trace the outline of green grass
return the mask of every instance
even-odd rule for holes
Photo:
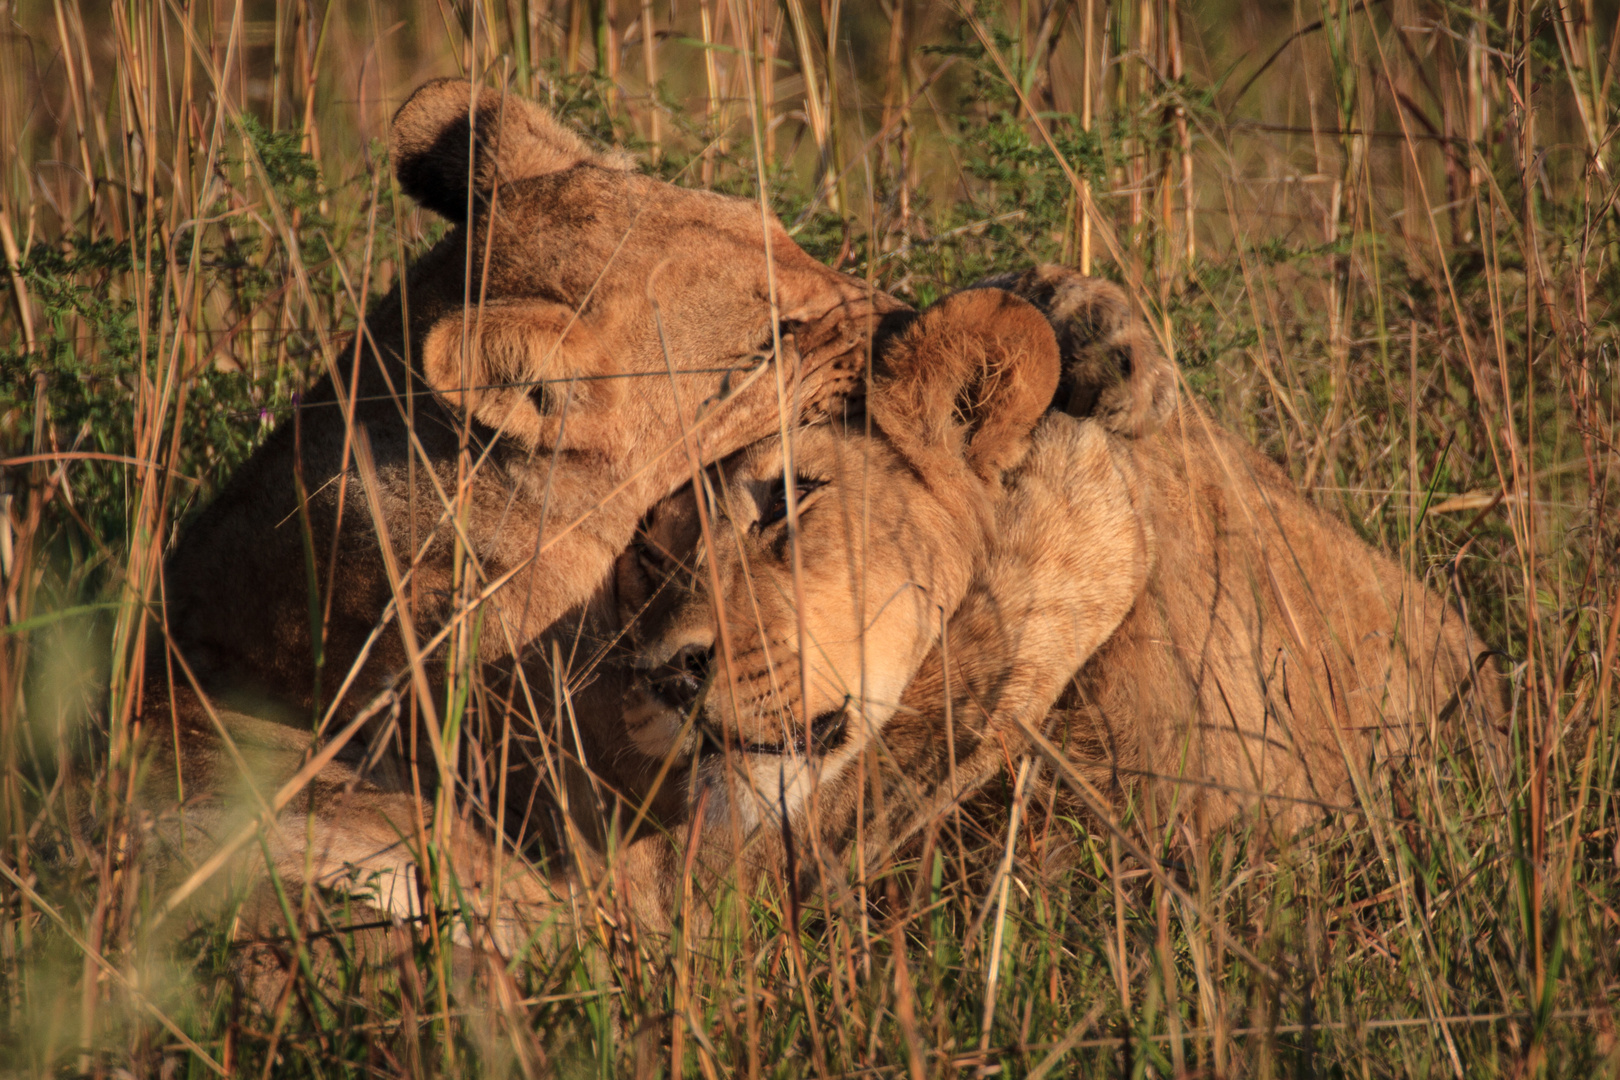
[[[0,1068],[19,1073],[329,1075],[380,1073],[767,1076],[1161,1076],[1614,1076],[1620,1072],[1620,700],[1620,530],[1616,306],[1620,299],[1620,106],[1613,4],[1011,2],[962,11],[920,3],[699,2],[652,5],[657,93],[650,96],[638,3],[183,4],[34,2],[11,7],[0,62],[0,229],[8,273],[0,324],[1,567],[5,609],[0,662]],[[249,992],[230,921],[152,928],[162,890],[123,849],[128,793],[151,737],[130,723],[143,626],[168,538],[321,373],[366,295],[381,295],[438,227],[393,190],[382,149],[389,113],[419,80],[465,71],[544,101],[593,137],[630,146],[666,178],[755,196],[757,149],[773,207],[809,251],[921,305],[994,270],[1057,259],[1127,282],[1216,416],[1278,459],[1311,497],[1455,598],[1512,665],[1517,753],[1511,785],[1487,784],[1470,766],[1382,778],[1361,809],[1284,848],[1232,834],[1189,849],[1166,837],[1159,873],[1035,799],[1017,832],[1009,877],[998,878],[1012,777],[879,874],[788,908],[774,892],[721,904],[720,932],[665,948],[598,919],[503,969],[451,948],[448,924],[359,931],[339,899],[257,961],[294,973],[265,1001]],[[291,908],[322,910],[294,888]]]

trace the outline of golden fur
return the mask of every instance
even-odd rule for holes
[[[369,313],[361,333],[294,413],[182,533],[165,567],[163,617],[154,636],[141,719],[161,759],[145,787],[160,838],[182,869],[245,835],[240,818],[281,817],[269,840],[272,862],[292,879],[335,880],[351,866],[384,876],[381,903],[411,909],[409,874],[425,827],[461,853],[462,872],[484,879],[495,862],[472,828],[440,820],[409,791],[401,764],[415,754],[430,782],[456,776],[458,747],[439,738],[446,650],[476,651],[493,683],[507,685],[557,619],[598,592],[645,512],[703,465],[780,429],[779,392],[802,416],[815,417],[859,378],[878,317],[904,306],[814,262],[754,202],[677,188],[636,172],[622,155],[594,151],[537,105],[452,79],[425,84],[397,112],[389,153],[403,189],[454,226]],[[306,763],[315,726],[318,747],[342,733],[351,741],[305,785],[282,786]],[[314,811],[314,844],[305,844],[305,811]]]
[[[877,374],[863,408],[796,432],[787,454],[780,439],[768,439],[715,467],[702,494],[683,492],[657,507],[635,552],[620,563],[619,596],[642,669],[622,708],[622,738],[646,766],[671,756],[682,763],[658,804],[663,824],[699,830],[698,865],[711,879],[739,867],[744,874],[791,858],[782,827],[807,839],[799,854],[805,872],[839,860],[862,790],[857,762],[891,755],[890,732],[915,730],[933,746],[948,746],[949,716],[936,674],[943,654],[983,701],[1003,692],[1047,709],[1074,672],[1122,620],[1142,587],[1150,554],[1130,465],[1100,422],[1044,413],[1059,383],[1059,358],[1052,329],[1037,309],[998,289],[976,289],[949,298],[880,349]],[[655,925],[667,918],[683,856],[660,835],[621,848],[618,878],[635,912]],[[900,825],[922,804],[903,795],[888,811]],[[798,492],[790,525],[786,506],[790,478]]]
[[[691,748],[705,753],[699,786],[713,791],[712,821],[731,811],[750,829],[783,802],[796,814],[812,776],[838,772],[864,748],[867,731],[880,729],[963,597],[996,531],[997,512],[1007,496],[1002,477],[1021,460],[1057,382],[1058,358],[1051,330],[1035,308],[997,289],[955,295],[920,318],[885,350],[863,413],[798,431],[785,451],[781,438],[767,439],[719,466],[706,498],[671,499],[653,519],[645,546],[656,590],[637,626],[638,662],[648,674],[632,692],[624,721],[641,751],[652,758]],[[720,779],[732,754],[761,778],[756,790],[734,792]],[[649,587],[621,576],[621,602],[636,610]],[[685,723],[701,696],[700,723]],[[788,480],[794,481],[798,496],[790,510]]]
[[[1363,542],[1344,523],[1304,499],[1281,469],[1184,398],[1171,409],[1159,390],[1168,367],[1140,325],[1119,314],[1128,310],[1123,292],[1060,268],[1043,266],[1007,284],[1073,325],[1113,326],[1114,354],[1125,359],[1119,387],[1164,405],[1107,412],[1146,494],[1142,525],[1156,540],[1145,588],[1123,624],[1081,671],[1059,703],[1049,731],[1104,791],[1148,777],[1157,814],[1179,813],[1208,830],[1257,805],[1278,828],[1297,828],[1327,808],[1356,809],[1374,760],[1474,750],[1495,754],[1506,704],[1493,665],[1479,663],[1486,649],[1458,611],[1394,560]],[[1162,415],[1162,428],[1130,418]]]
[[[801,499],[796,580],[784,534],[757,527],[784,474],[781,446],[770,439],[721,466],[711,497],[678,496],[660,508],[643,543],[666,580],[637,630],[646,671],[625,714],[631,738],[645,754],[689,754],[695,762],[676,810],[708,834],[705,866],[722,873],[746,846],[750,863],[842,864],[863,799],[868,852],[885,849],[978,788],[1042,736],[1101,798],[1120,804],[1133,789],[1149,824],[1177,816],[1202,833],[1257,808],[1276,831],[1296,829],[1330,808],[1357,809],[1374,761],[1500,746],[1501,688],[1462,616],[1408,572],[1303,498],[1278,468],[1175,393],[1174,375],[1117,287],[1057,267],[994,280],[1032,301],[1051,317],[1064,359],[1058,401],[1082,416],[1054,412],[1033,428],[1033,448],[1003,483],[943,451],[961,440],[933,439],[939,458],[906,451],[919,428],[961,421],[948,386],[899,418],[876,396],[863,416],[798,433],[792,472],[818,484]],[[672,849],[661,838],[632,845],[624,857],[637,911],[656,921],[671,901]],[[968,310],[974,334],[995,337],[995,319],[1028,320],[999,290],[970,290],[919,321]],[[711,676],[680,661],[692,646],[715,651]],[[882,777],[878,796],[853,764],[864,755]],[[996,459],[999,470],[1019,462],[1018,452]]]
[[[166,566],[164,641],[148,672],[142,722],[181,753],[165,757],[147,785],[161,840],[203,876],[268,819],[267,854],[282,876],[345,887],[400,915],[420,910],[420,845],[432,831],[465,899],[510,943],[550,890],[487,841],[503,823],[450,820],[406,787],[404,765],[414,754],[441,786],[454,783],[461,750],[438,736],[445,648],[475,649],[494,685],[525,675],[544,712],[553,675],[568,693],[584,757],[633,801],[652,797],[660,823],[700,830],[703,867],[719,873],[751,842],[746,866],[792,858],[795,830],[821,855],[840,853],[867,790],[854,763],[869,760],[884,778],[868,825],[892,840],[981,785],[1040,728],[1098,786],[1115,794],[1149,776],[1155,812],[1187,813],[1206,828],[1259,801],[1290,827],[1321,806],[1347,804],[1365,762],[1392,752],[1424,752],[1472,669],[1467,625],[1401,569],[1304,501],[1274,467],[1176,397],[1174,376],[1113,286],[1049,267],[960,294],[890,335],[903,306],[813,262],[753,203],[672,188],[588,147],[536,106],[451,80],[423,86],[397,114],[390,151],[402,188],[456,225],[371,314],[352,351],[183,534]],[[609,635],[614,599],[635,640],[634,677],[613,663],[591,684],[537,666],[537,648],[570,610],[574,630]],[[679,870],[667,839],[648,835],[625,848],[620,873],[645,918],[666,918]],[[858,383],[872,334],[884,337],[864,403],[780,438],[772,298],[786,399],[803,419],[824,414]],[[1486,742],[1500,691],[1488,675],[1466,696]],[[658,506],[637,548],[622,556],[647,511],[696,475],[702,483]],[[684,763],[662,795],[649,789],[666,762]],[[561,809],[590,785],[572,769]]]

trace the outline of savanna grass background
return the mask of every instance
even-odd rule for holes
[[[1616,636],[1620,623],[1616,338],[1620,245],[1620,30],[1613,2],[1025,0],[960,7],[909,0],[389,0],[324,4],[317,0],[10,0],[0,4],[0,225],[7,279],[0,316],[0,572],[0,1068],[26,1074],[840,1076],[1613,1076],[1620,1072],[1620,830]],[[159,725],[135,723],[146,613],[161,600],[158,564],[176,529],[333,363],[362,311],[443,228],[397,193],[383,153],[390,113],[419,80],[455,72],[532,97],[674,182],[765,197],[806,249],[921,306],[988,272],[1053,259],[1128,283],[1192,391],[1284,466],[1308,494],[1463,605],[1512,673],[1515,765],[1503,784],[1466,759],[1390,773],[1307,842],[1278,846],[1241,832],[1188,848],[1172,835],[1142,837],[1156,865],[1030,799],[1021,816],[977,811],[936,830],[909,858],[793,908],[772,890],[733,906],[717,938],[650,943],[603,919],[580,918],[572,950],[455,965],[446,921],[392,930],[381,953],[344,929],[362,917],[293,889],[278,992],[243,993],[228,920],[153,931],[165,889],[124,856],[128,798]],[[987,803],[1012,802],[1012,772]]]

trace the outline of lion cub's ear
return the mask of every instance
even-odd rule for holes
[[[1056,265],[1042,265],[1020,273],[989,278],[979,285],[1005,289],[1033,303],[1051,320],[1064,363],[1056,401],[1059,407],[1076,417],[1092,417],[1116,434],[1134,438],[1154,433],[1175,407],[1176,372],[1155,343],[1147,326],[1132,313],[1127,293],[1111,282]]]
[[[899,451],[925,476],[965,463],[987,481],[1018,464],[1027,450],[1030,432],[1051,402],[1059,377],[1059,354],[1051,326],[1036,307],[999,289],[976,289],[951,296],[920,316],[884,349],[881,368],[867,401],[870,414]]]
[[[418,88],[396,113],[391,127],[390,159],[402,189],[420,204],[457,224],[466,221],[470,181],[476,194],[485,195],[498,180],[503,183],[563,171],[585,162],[612,168],[629,168],[629,158],[593,152],[578,135],[556,121],[545,108],[514,95],[484,88],[475,94],[468,80],[446,78],[429,82]]]
[[[560,305],[528,302],[487,305],[480,317],[465,320],[457,315],[443,319],[428,332],[422,347],[422,373],[435,394],[454,411],[469,411],[476,421],[531,448],[560,449],[564,438],[570,447],[588,447],[623,436],[611,419],[625,397],[624,380],[604,377],[618,370],[605,349],[568,309]]]

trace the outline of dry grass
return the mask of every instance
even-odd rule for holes
[[[0,331],[4,630],[0,647],[0,1062],[15,1072],[328,1074],[372,1072],[767,1075],[1262,1075],[1616,1075],[1620,1070],[1620,836],[1617,630],[1620,626],[1616,305],[1620,300],[1619,26],[1589,0],[1269,4],[1019,0],[965,11],[926,3],[594,0],[257,4],[35,1],[6,5],[0,79],[0,236],[10,281]],[[234,987],[227,926],[152,936],[153,884],[118,851],[145,738],[131,723],[160,558],[175,528],[332,361],[335,341],[433,235],[434,224],[394,192],[380,148],[392,109],[421,78],[460,71],[533,96],[679,182],[753,193],[762,164],[770,200],[808,250],[922,304],[992,269],[1057,259],[1126,281],[1216,414],[1281,460],[1305,491],[1464,603],[1488,639],[1513,660],[1517,763],[1511,789],[1410,777],[1401,830],[1388,788],[1312,846],[1280,850],[1230,835],[1175,869],[1191,904],[1082,830],[1078,864],[1043,872],[1041,852],[1073,823],[1029,818],[995,919],[950,829],[873,890],[885,902],[850,911],[823,897],[797,926],[766,898],[739,904],[729,933],[696,949],[584,934],[568,958],[456,979],[446,938],[400,929],[380,962],[335,926],[325,982],[296,975],[270,1009]],[[106,828],[80,828],[86,804]]]

